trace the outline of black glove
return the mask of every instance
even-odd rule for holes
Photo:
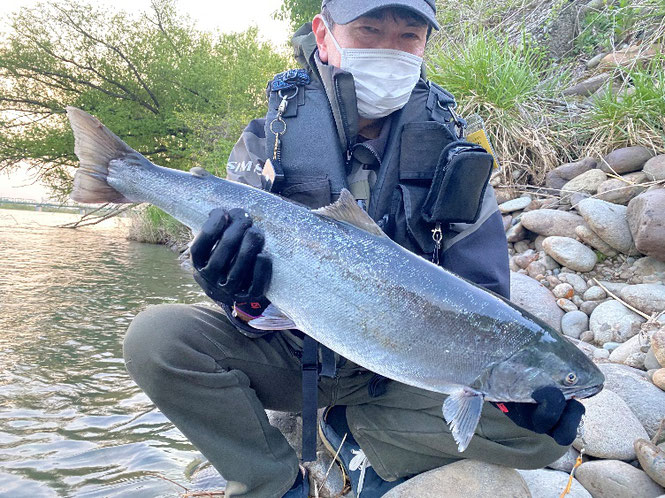
[[[260,230],[252,226],[252,218],[243,209],[233,209],[228,212],[222,209],[214,209],[193,242],[190,249],[194,268],[194,278],[210,298],[218,302],[231,306],[237,301],[257,301],[263,297],[269,285],[272,273],[272,263],[270,257],[262,252],[264,237]]]
[[[568,446],[575,440],[578,427],[586,408],[578,401],[573,399],[567,401],[560,390],[553,386],[541,387],[533,392],[532,396],[536,403],[516,403],[512,402],[500,403],[493,403],[517,425],[537,433],[550,435],[559,445]]]

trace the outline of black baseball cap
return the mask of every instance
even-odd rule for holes
[[[376,9],[392,7],[399,7],[408,9],[421,16],[434,28],[438,30],[440,28],[436,20],[436,11],[435,0],[403,0],[399,1],[393,0],[322,0],[322,8],[326,6],[335,23],[340,24],[346,24]]]

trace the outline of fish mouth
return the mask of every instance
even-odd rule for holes
[[[588,398],[597,394],[603,389],[605,383],[600,383],[600,384],[582,389],[571,391],[567,393],[564,393],[567,399],[583,399]]]

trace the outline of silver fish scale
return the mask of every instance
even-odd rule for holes
[[[305,208],[258,189],[210,176],[199,177],[150,164],[126,164],[123,160],[123,168],[110,166],[108,183],[130,199],[154,204],[197,231],[214,207],[246,209],[265,234],[265,249],[273,257],[273,277],[266,297],[292,318],[301,330],[350,360],[384,376],[418,387],[448,394],[455,385],[470,385],[490,364],[507,358],[542,334],[515,309],[505,305],[499,298],[483,291],[404,249],[388,239],[370,234],[354,226],[317,215]]]

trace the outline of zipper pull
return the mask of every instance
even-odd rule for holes
[[[435,244],[435,248],[433,252],[432,258],[432,262],[438,266],[440,262],[440,254],[442,245],[443,233],[440,222],[437,222],[434,229],[432,231],[432,238]]]

